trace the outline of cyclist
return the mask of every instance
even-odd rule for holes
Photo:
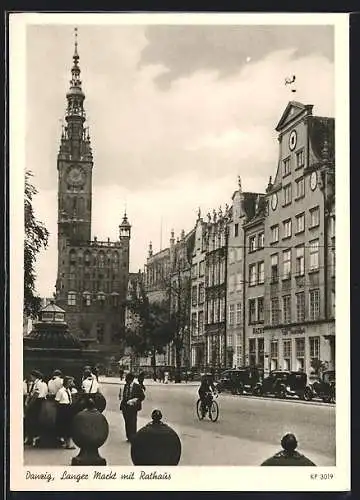
[[[202,413],[205,414],[207,408],[209,408],[216,390],[213,380],[212,374],[208,373],[202,376],[200,386],[198,392],[201,403]]]

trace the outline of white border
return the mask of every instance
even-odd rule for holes
[[[10,435],[10,489],[18,491],[79,491],[113,490],[176,491],[253,491],[342,491],[350,489],[350,353],[349,222],[349,56],[349,16],[345,14],[178,14],[89,14],[56,14],[20,13],[10,14],[9,23],[10,157],[10,274],[11,278],[10,299],[10,340],[10,369],[11,385],[14,389],[10,391],[11,430]],[[65,468],[48,466],[47,471],[56,474],[55,481],[48,483],[44,481],[25,481],[25,470],[46,472],[44,467],[23,467],[22,424],[22,359],[23,235],[23,196],[25,161],[25,142],[26,104],[25,85],[26,63],[26,25],[44,23],[80,25],[91,24],[224,24],[333,25],[335,29],[336,116],[336,191],[337,195],[336,214],[337,273],[336,282],[336,324],[339,338],[336,347],[337,388],[336,441],[336,467],[288,468],[286,473],[275,474],[272,468],[246,467],[193,467],[157,468],[157,472],[166,471],[171,473],[171,480],[155,481],[99,481],[89,480],[64,484],[59,479]],[[315,471],[319,475],[323,473],[334,473],[334,479],[330,481],[310,480],[310,474]],[[111,467],[120,473],[141,469],[132,467]],[[89,473],[89,468],[76,468],[76,473]]]

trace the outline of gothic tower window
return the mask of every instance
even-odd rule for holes
[[[88,292],[84,292],[83,297],[85,306],[90,306],[91,304],[91,294]]]
[[[99,267],[102,268],[104,267],[105,261],[105,256],[103,252],[100,252],[99,255]]]
[[[76,292],[70,291],[68,293],[68,305],[71,306],[75,306],[76,304]]]

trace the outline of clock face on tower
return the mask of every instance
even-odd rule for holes
[[[297,143],[297,134],[296,130],[292,130],[289,136],[289,148],[292,152],[295,148]]]
[[[76,166],[73,166],[69,169],[67,178],[69,183],[73,185],[79,185],[84,184],[85,178],[84,172],[81,168]]]

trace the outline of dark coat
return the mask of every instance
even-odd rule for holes
[[[131,389],[129,398],[125,401],[124,396],[126,393],[126,385],[125,385],[123,390],[122,397],[120,405],[120,410],[123,410],[127,408],[126,401],[129,399],[137,398],[138,400],[136,404],[131,408],[133,408],[137,411],[141,410],[142,406],[142,402],[145,398],[145,395],[143,390],[139,384],[135,382],[134,382]]]
[[[304,455],[301,454],[296,451],[290,454],[283,450],[282,450],[263,462],[261,465],[264,466],[316,466],[313,462]]]

